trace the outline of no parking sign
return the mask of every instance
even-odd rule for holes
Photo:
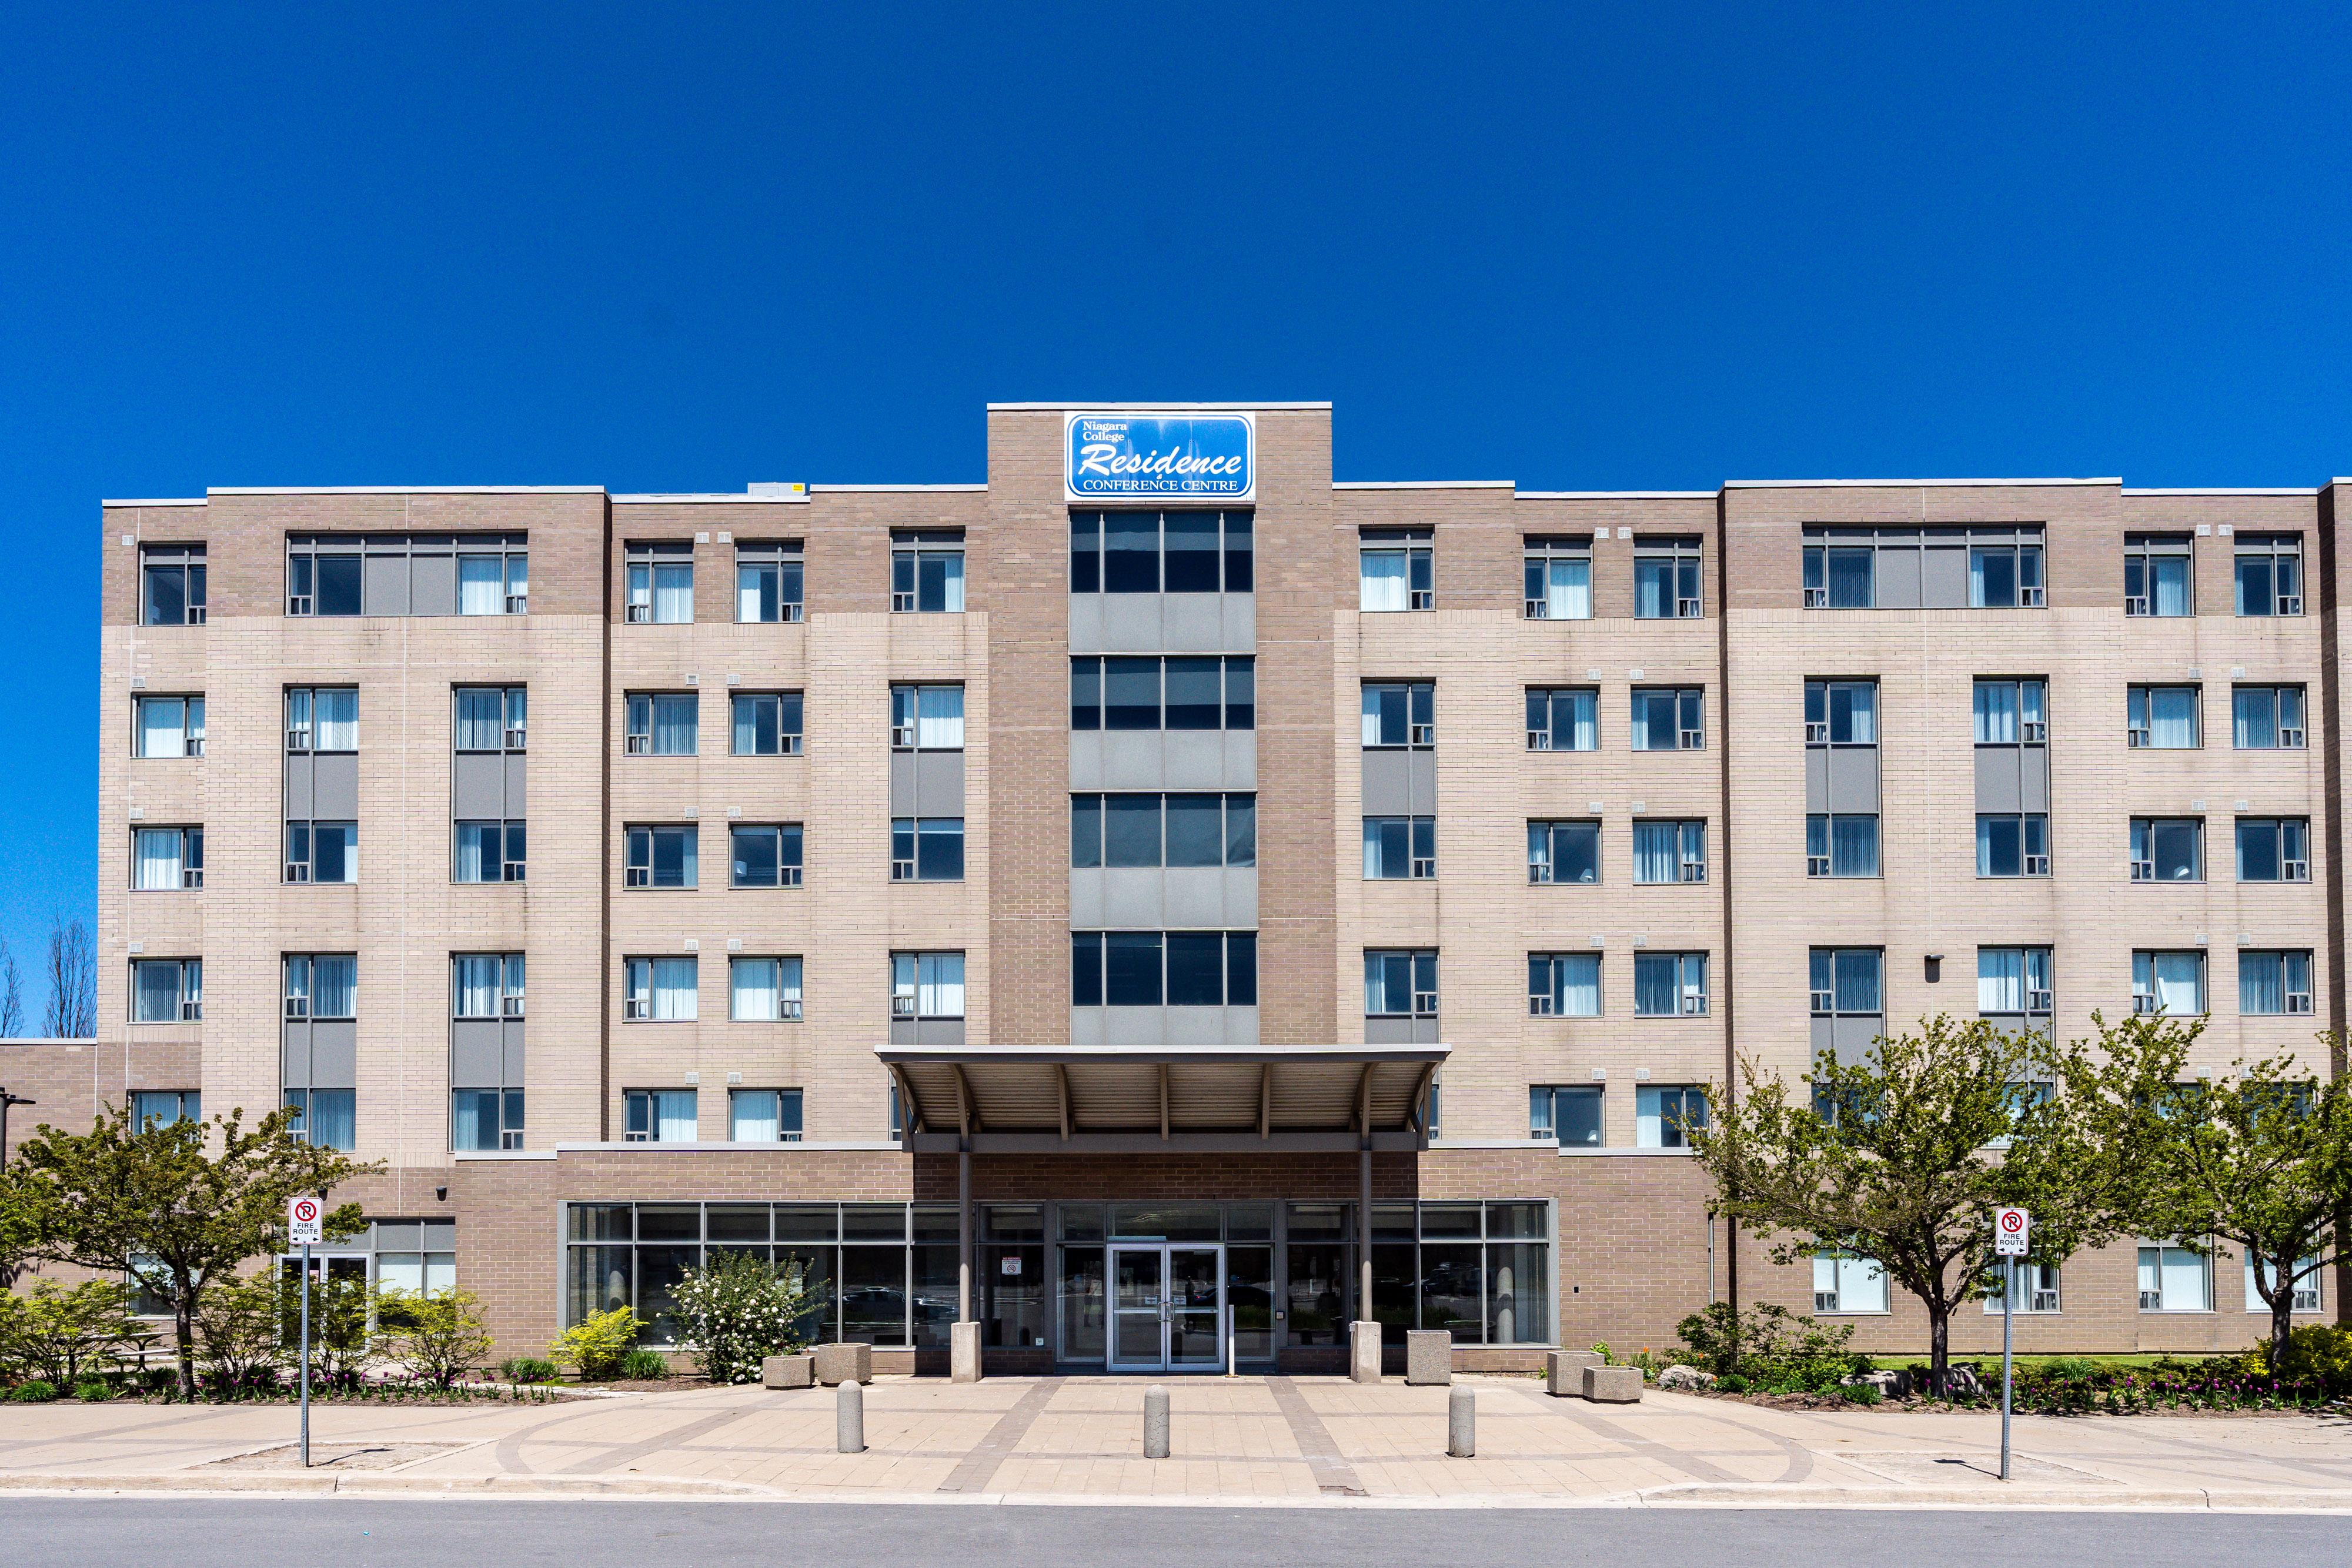
[[[290,1200],[288,1212],[289,1245],[315,1245],[323,1243],[323,1218],[320,1201],[313,1197],[300,1197]]]
[[[1996,1256],[2022,1257],[2028,1254],[2031,1221],[2028,1211],[2021,1207],[2004,1207],[1995,1209]]]

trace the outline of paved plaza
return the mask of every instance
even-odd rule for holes
[[[1997,1479],[1997,1413],[1785,1412],[1696,1396],[1650,1393],[1635,1406],[1551,1397],[1531,1378],[1468,1376],[1477,1406],[1475,1458],[1446,1457],[1448,1389],[1303,1377],[1172,1379],[1172,1457],[1154,1461],[1142,1454],[1144,1381],[1087,1377],[995,1378],[974,1384],[885,1378],[865,1390],[866,1453],[837,1453],[835,1391],[692,1387],[529,1406],[314,1406],[314,1469],[289,1464],[296,1414],[289,1406],[12,1406],[0,1414],[0,1490],[533,1495],[589,1493],[886,1501],[1329,1505],[2063,1507],[2352,1511],[2352,1421],[2323,1416],[2017,1417],[2013,1480]]]

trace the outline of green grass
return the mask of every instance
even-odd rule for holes
[[[2165,1360],[2191,1363],[2234,1352],[2189,1352],[2113,1354],[2062,1353],[2056,1354],[2017,1354],[2012,1358],[2017,1368],[2038,1367],[2054,1361],[2081,1361],[2103,1367],[2149,1368]],[[1910,1355],[1874,1353],[1869,1356],[1875,1370],[1901,1370],[1915,1364],[1926,1364],[1929,1358],[1925,1352]],[[1981,1362],[1998,1365],[2000,1353],[1993,1352],[1951,1353],[1950,1360],[1955,1364]]]

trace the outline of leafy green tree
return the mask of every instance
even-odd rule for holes
[[[378,1298],[378,1316],[386,1354],[404,1362],[413,1374],[444,1389],[483,1364],[494,1343],[485,1325],[478,1298],[469,1291],[452,1289],[430,1294],[414,1295],[396,1290],[382,1291]]]
[[[796,1321],[809,1306],[800,1270],[795,1265],[781,1276],[765,1258],[736,1250],[716,1250],[702,1268],[687,1270],[674,1291],[687,1346],[696,1352],[707,1376],[715,1383],[740,1384],[758,1380],[762,1358],[791,1349],[797,1342]]]
[[[2102,1032],[2096,1049],[1937,1015],[1912,1032],[1884,1038],[1856,1063],[1824,1055],[1799,1091],[1744,1061],[1738,1093],[1710,1089],[1711,1124],[1688,1128],[1689,1143],[1717,1185],[1716,1208],[1766,1242],[1776,1263],[1796,1264],[1827,1249],[1867,1257],[1927,1310],[1932,1385],[1946,1387],[1950,1316],[1964,1304],[1999,1292],[1992,1254],[1992,1209],[2015,1203],[2033,1212],[2035,1256],[2051,1263],[2132,1230],[2140,1192],[2125,1148],[2109,1143],[2073,1094],[2045,1093],[2037,1086],[2073,1082],[2109,1101],[2130,1102],[2132,1086],[2147,1080],[2147,1056],[2166,1036],[2147,1025]]]
[[[0,1304],[0,1360],[64,1388],[79,1383],[84,1367],[113,1360],[119,1351],[141,1338],[140,1327],[128,1312],[128,1293],[119,1281],[96,1278],[68,1288],[49,1279],[38,1281],[27,1294],[9,1293]]]
[[[2148,1130],[2144,1234],[2179,1237],[2179,1245],[2210,1255],[2214,1239],[2234,1242],[2255,1260],[2254,1288],[2271,1312],[2269,1344],[2273,1365],[2288,1346],[2294,1288],[2328,1264],[2340,1243],[2336,1218],[2352,1198],[2352,1097],[2343,1078],[2325,1080],[2284,1056],[2233,1064],[2231,1072],[2204,1082],[2166,1083],[2151,1092],[2149,1109],[2137,1120]]]
[[[274,1270],[245,1278],[217,1281],[205,1291],[196,1317],[205,1361],[216,1377],[239,1387],[272,1381],[284,1363],[290,1336],[284,1333],[278,1303],[281,1284]]]
[[[190,1120],[135,1125],[126,1109],[96,1117],[88,1134],[70,1134],[43,1124],[0,1171],[0,1228],[16,1227],[26,1256],[82,1267],[108,1276],[128,1270],[142,1289],[167,1304],[173,1315],[181,1396],[194,1396],[196,1321],[209,1288],[236,1277],[242,1264],[283,1249],[286,1206],[297,1195],[318,1195],[381,1168],[294,1136],[292,1110],[273,1111],[247,1131],[238,1110],[207,1123]],[[364,1224],[357,1204],[345,1204],[327,1216],[331,1239],[355,1234]]]

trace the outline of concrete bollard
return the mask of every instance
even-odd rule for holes
[[[1448,1406],[1448,1453],[1450,1457],[1466,1458],[1475,1457],[1475,1395],[1469,1386],[1456,1383],[1450,1389]]]
[[[1167,1458],[1171,1452],[1171,1422],[1169,1392],[1165,1386],[1154,1385],[1147,1388],[1144,1398],[1144,1451],[1147,1458]]]
[[[861,1453],[866,1450],[863,1426],[863,1385],[853,1381],[841,1383],[837,1390],[837,1451],[846,1454]]]

